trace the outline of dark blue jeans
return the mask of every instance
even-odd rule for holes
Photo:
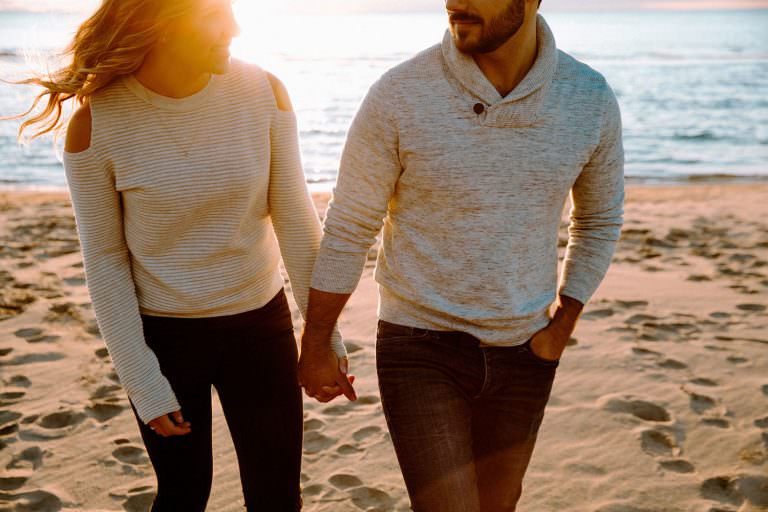
[[[206,508],[212,481],[212,420],[211,385],[216,388],[237,455],[241,482],[247,510],[299,511],[301,507],[300,480],[303,422],[302,399],[297,376],[297,351],[290,311],[285,294],[282,290],[262,308],[234,315],[204,318],[173,318],[141,315],[146,342],[156,355],[162,372],[170,382],[180,404],[184,419],[191,423],[192,433],[164,438],[157,434],[141,421],[133,408],[143,440],[157,477],[158,490],[151,512],[203,512]]]
[[[528,466],[559,361],[541,359],[530,350],[529,343],[513,347],[481,347],[479,340],[465,333],[432,331],[379,321],[377,336],[377,367],[382,405],[414,512],[513,512],[522,492],[522,480]]]

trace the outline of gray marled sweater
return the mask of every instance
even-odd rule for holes
[[[436,45],[386,73],[370,90],[352,124],[342,158],[339,177],[325,223],[325,234],[313,274],[312,286],[319,290],[349,294],[360,280],[367,253],[383,223],[383,239],[375,275],[380,291],[380,317],[387,321],[423,328],[465,331],[492,345],[519,345],[549,322],[548,310],[558,292],[586,303],[597,288],[609,266],[622,225],[624,189],[621,123],[618,104],[610,87],[599,73],[556,48],[554,37],[542,17],[538,17],[538,59],[523,81],[503,99],[471,58],[458,52],[447,32],[441,45]],[[562,211],[569,192],[573,201],[568,247],[559,286],[557,278],[557,235]],[[486,106],[479,115],[474,108],[479,102]]]

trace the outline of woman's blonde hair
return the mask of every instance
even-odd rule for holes
[[[63,53],[66,64],[54,72],[19,81],[14,83],[40,86],[46,89],[36,96],[30,108],[25,112],[10,119],[24,119],[19,129],[18,136],[22,141],[24,130],[37,125],[37,131],[29,138],[33,139],[49,132],[59,132],[66,122],[62,117],[62,105],[72,98],[81,106],[92,96],[113,82],[117,77],[133,73],[139,68],[152,47],[162,40],[167,29],[171,23],[189,11],[194,0],[103,0],[98,10],[78,28],[75,37]],[[40,112],[35,113],[38,106],[47,96],[47,103]]]

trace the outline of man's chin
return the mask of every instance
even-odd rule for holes
[[[477,43],[473,41],[468,38],[464,38],[458,37],[454,34],[453,39],[455,45],[459,52],[469,55],[473,54],[478,53],[477,48],[478,47]]]

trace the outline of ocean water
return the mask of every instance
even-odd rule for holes
[[[543,12],[554,31],[559,47],[602,72],[616,91],[622,110],[627,163],[625,172],[630,179],[653,181],[680,181],[726,178],[768,179],[768,10],[758,11],[680,12]],[[447,22],[443,14],[263,17],[247,2],[236,3],[242,34],[233,44],[233,56],[257,63],[276,74],[287,86],[299,118],[303,161],[308,182],[315,190],[332,188],[347,129],[368,87],[389,68],[441,40]],[[31,68],[24,54],[48,55],[65,45],[82,16],[0,12],[0,78],[15,79]],[[0,122],[0,187],[65,188],[64,173],[49,136],[20,147],[15,137],[18,122]],[[0,116],[18,113],[32,98],[33,89],[0,83]]]

